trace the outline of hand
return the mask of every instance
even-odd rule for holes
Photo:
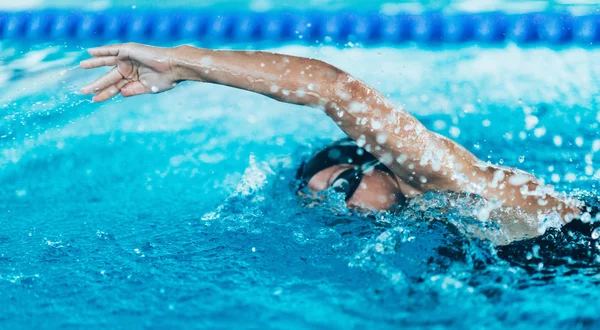
[[[94,82],[80,89],[83,94],[94,94],[93,102],[102,102],[119,93],[125,97],[149,93],[156,93],[165,91],[174,88],[177,82],[173,73],[171,62],[174,50],[170,48],[160,48],[131,43],[118,44],[89,49],[88,53],[94,57],[81,62],[80,66],[85,69],[97,68],[104,66],[114,66],[114,68]]]

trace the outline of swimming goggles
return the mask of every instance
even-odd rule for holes
[[[356,191],[360,185],[364,174],[375,169],[379,170],[393,176],[393,172],[372,155],[357,145],[354,141],[349,138],[345,138],[337,141],[317,153],[307,162],[303,162],[298,171],[296,176],[298,183],[298,190],[304,189],[312,177],[319,172],[330,167],[337,165],[354,165],[352,168],[345,170],[336,177],[331,186],[336,192],[345,193],[345,200],[348,201]]]

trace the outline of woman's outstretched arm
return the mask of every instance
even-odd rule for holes
[[[505,205],[519,207],[533,214],[546,214],[557,210],[566,220],[579,213],[579,209],[554,193],[531,175],[521,171],[487,164],[453,141],[427,130],[418,120],[405,110],[397,107],[376,90],[345,72],[323,61],[286,55],[255,51],[218,51],[185,46],[173,48],[159,48],[136,44],[121,44],[90,49],[89,53],[95,57],[81,62],[81,67],[90,68],[105,66],[116,66],[109,73],[81,90],[86,94],[95,94],[94,101],[102,102],[119,93],[126,97],[140,94],[161,92],[175,87],[178,82],[187,80],[219,84],[256,92],[283,102],[320,108],[347,134],[384,163],[412,189],[406,192],[409,196],[431,190],[449,190],[476,193],[485,198],[499,201]]]

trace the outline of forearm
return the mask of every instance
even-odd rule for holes
[[[335,67],[324,62],[318,60],[265,52],[253,51],[225,51],[204,49],[188,46],[182,46],[174,49],[174,54],[171,59],[174,76],[180,81],[186,80],[208,82],[242,89],[262,94],[280,101],[293,104],[325,107],[332,92],[331,87],[343,72]]]

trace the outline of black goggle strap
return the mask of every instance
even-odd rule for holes
[[[363,175],[361,168],[355,167],[344,171],[338,175],[331,185],[334,191],[345,194],[345,200],[347,201],[351,198],[358,188],[361,182]]]
[[[331,185],[332,188],[337,192],[345,193],[346,196],[345,199],[347,201],[352,197],[360,185],[363,177],[364,173],[378,167],[380,163],[377,161],[371,161],[362,165],[351,168],[344,171],[338,175]]]

